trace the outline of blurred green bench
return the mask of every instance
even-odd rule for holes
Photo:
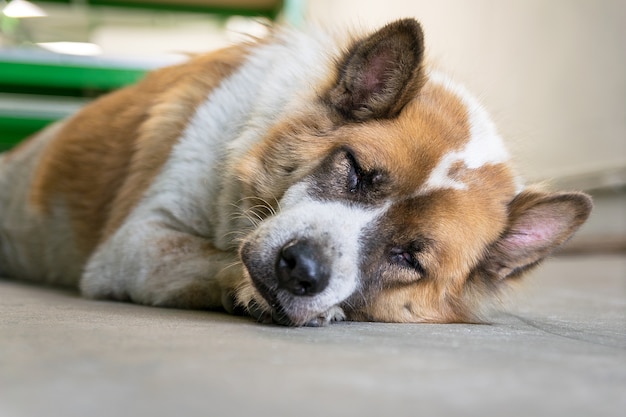
[[[92,58],[65,56],[49,53],[15,50],[0,50],[0,151],[8,149],[26,137],[50,123],[73,113],[88,101],[104,93],[135,82],[142,78],[150,68],[134,66],[124,62]]]

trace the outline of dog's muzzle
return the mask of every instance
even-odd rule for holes
[[[244,244],[241,251],[242,259],[259,294],[270,305],[271,311],[264,310],[260,304],[253,299],[247,307],[248,312],[260,322],[287,325],[294,325],[285,308],[297,299],[312,299],[326,290],[329,285],[332,273],[331,264],[321,243],[306,238],[298,238],[289,241],[281,247],[274,249],[274,255],[268,259],[254,249],[254,245],[249,242]]]

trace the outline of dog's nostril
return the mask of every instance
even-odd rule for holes
[[[297,259],[298,257],[293,248],[293,244],[285,247],[281,251],[281,255],[280,262],[284,264],[283,266],[289,269],[294,269],[297,265]]]
[[[295,295],[304,296],[311,296],[322,292],[326,287],[328,283],[330,275],[329,269],[320,249],[315,245],[310,242],[305,240],[300,241],[296,240],[289,243],[282,248],[279,254],[276,264],[276,273],[279,287],[287,290]]]

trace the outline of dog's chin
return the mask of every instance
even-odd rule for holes
[[[305,300],[292,300],[280,302],[280,294],[272,293],[264,284],[253,281],[257,293],[247,305],[247,310],[251,316],[261,323],[270,324],[275,324],[293,327],[318,327],[325,326],[336,321],[342,321],[346,318],[342,308],[338,306],[332,306],[321,311],[307,308]],[[298,305],[294,309],[293,305]]]

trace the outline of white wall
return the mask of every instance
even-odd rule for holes
[[[330,25],[347,25],[353,27],[374,27],[399,17],[415,16],[422,22],[425,32],[429,57],[476,93],[493,115],[517,157],[519,169],[530,179],[566,179],[574,176],[593,177],[596,182],[606,180],[603,175],[618,175],[617,183],[626,184],[626,1],[593,0],[308,0],[308,19]]]

